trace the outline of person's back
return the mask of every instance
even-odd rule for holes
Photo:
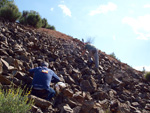
[[[55,74],[54,73],[51,69],[49,69],[46,67],[38,67],[34,69],[34,77],[32,83],[33,87],[38,88],[45,89],[49,88],[49,86],[51,82],[52,78]]]
[[[88,50],[89,52],[88,57],[88,61],[91,62],[93,61],[91,59],[93,55],[94,57],[95,62],[95,66],[98,70],[99,66],[99,58],[98,51],[96,47],[89,43],[85,43],[85,49],[83,53],[81,54],[85,53],[85,50]]]
[[[33,91],[37,92],[35,91],[38,90],[46,90],[46,94],[48,94],[48,97],[45,99],[49,100],[55,95],[55,91],[51,88],[50,87],[50,83],[52,82],[56,83],[60,81],[59,77],[50,69],[48,67],[48,63],[44,62],[40,67],[37,67],[29,70],[30,73],[34,73],[32,84]],[[34,94],[36,94],[35,92]]]
[[[86,43],[85,48],[86,49],[89,51],[92,50],[96,49],[96,47],[89,43]]]

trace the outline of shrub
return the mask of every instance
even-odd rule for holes
[[[150,72],[146,72],[144,75],[144,78],[148,81],[150,81]]]
[[[0,0],[0,8],[3,7],[10,2],[12,2],[13,4],[14,0]]]
[[[56,30],[54,26],[48,25],[46,28],[48,29],[55,30]]]
[[[113,52],[109,55],[112,57],[116,59],[117,59],[117,58],[114,52]]]
[[[33,102],[33,100],[28,101],[30,100],[28,100],[28,96],[30,92],[29,90],[29,93],[25,92],[24,94],[24,92],[19,86],[16,90],[15,88],[9,89],[5,91],[0,88],[0,112],[3,113],[25,113],[29,112],[30,108],[31,109]]]
[[[7,4],[3,7],[0,8],[0,17],[5,18],[3,19],[7,20],[11,22],[15,22],[21,15],[21,12],[20,14],[18,7],[14,4],[12,2],[8,2],[8,4]]]
[[[29,25],[37,28],[41,28],[39,27],[50,29],[55,30],[55,27],[48,24],[47,19],[43,18],[42,20],[41,17],[38,12],[34,11],[29,11],[31,12],[25,11],[23,11],[22,15],[19,20],[19,24],[20,23],[24,25]]]
[[[25,25],[29,24],[27,22],[27,17],[29,13],[28,11],[23,11],[21,18],[19,20],[20,23],[24,25]]]
[[[42,28],[46,28],[48,25],[47,19],[43,18],[42,21]]]
[[[30,10],[32,11],[28,12],[30,11],[23,11],[23,12],[19,20],[19,24],[20,23],[24,25],[29,25],[37,28],[41,28],[39,27],[50,29],[55,30],[55,27],[48,24],[47,19],[45,18],[42,19],[38,12]]]
[[[35,11],[30,11],[30,12],[27,17],[27,23],[32,26],[38,28],[40,28],[42,25],[42,20],[39,14]]]
[[[19,19],[19,23],[20,23],[24,25],[29,25],[34,27],[39,28],[42,26],[42,21],[41,17],[38,12],[34,11],[30,11],[30,12],[27,11],[23,11],[21,18]]]
[[[119,61],[121,60],[117,58],[114,52],[113,52],[110,54],[109,55]]]

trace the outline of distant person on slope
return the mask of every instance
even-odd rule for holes
[[[83,44],[85,45],[85,47],[83,51],[82,55],[85,54],[86,50],[88,50],[89,54],[88,55],[88,59],[90,63],[94,61],[92,61],[92,56],[94,56],[95,67],[98,69],[99,67],[99,57],[97,48],[91,44],[87,42],[88,43]]]
[[[45,95],[46,95],[45,99],[47,100],[51,100],[51,98],[55,96],[55,92],[50,86],[50,84],[51,82],[56,83],[60,81],[59,77],[50,69],[48,68],[49,64],[47,62],[43,62],[40,67],[37,67],[29,70],[29,71],[32,75],[34,73],[32,84],[32,94],[37,96],[40,97],[41,95],[39,94]],[[43,94],[42,93],[43,91],[45,93]]]

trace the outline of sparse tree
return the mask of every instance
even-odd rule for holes
[[[46,28],[48,29],[55,30],[56,30],[54,26],[48,25]]]
[[[7,20],[11,22],[15,22],[21,15],[21,13],[19,11],[18,7],[12,2],[8,2],[7,4],[0,8],[0,17],[5,18],[3,19]]]
[[[30,11],[29,15],[28,13],[27,22],[28,24],[34,27],[39,28],[42,26],[42,21],[41,17],[38,12],[34,11]]]
[[[109,53],[110,56],[120,61],[121,60],[117,58],[114,52],[113,51],[110,55]]]
[[[116,59],[116,56],[114,52],[113,52],[109,55],[112,57]]]
[[[23,24],[24,25],[28,25],[38,28],[42,27],[43,28],[54,30],[55,30],[55,27],[48,24],[47,19],[45,18],[42,19],[38,12],[31,10],[30,12],[28,11],[23,11],[21,18],[19,19],[19,23]]]
[[[19,20],[20,23],[24,25],[30,25],[34,27],[39,28],[42,26],[42,21],[41,17],[38,12],[31,10],[30,12],[26,11],[23,11],[21,18]]]
[[[3,7],[10,2],[12,2],[13,4],[14,0],[0,0],[0,8]]]
[[[42,28],[46,28],[48,25],[47,19],[45,18],[43,18],[42,21]]]
[[[27,19],[29,12],[27,11],[23,11],[21,18],[19,20],[20,23],[24,25],[25,25],[29,24],[27,23]]]

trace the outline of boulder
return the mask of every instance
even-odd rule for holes
[[[95,102],[92,100],[90,101],[85,101],[83,104],[81,108],[81,112],[88,113],[89,113],[89,112],[94,106]]]
[[[91,86],[89,81],[87,80],[83,80],[82,82],[81,80],[80,86],[83,91],[92,92],[94,91],[93,87]]]
[[[73,95],[73,91],[67,88],[66,87],[63,91],[63,95],[69,98],[71,98]]]
[[[30,111],[34,113],[44,113],[36,106],[32,105],[32,107]]]
[[[50,108],[48,107],[52,106],[52,103],[43,99],[37,97],[33,95],[29,95],[29,99],[35,100],[34,101],[35,105],[40,108],[43,109]]]
[[[107,93],[108,92],[102,91],[98,91],[100,92],[95,92],[92,96],[94,99],[99,100],[104,100],[108,98],[109,97]]]
[[[76,94],[73,95],[73,99],[82,104],[84,101],[84,97],[81,95],[76,93]]]
[[[1,58],[2,59],[0,59],[3,65],[3,70],[7,70],[7,71],[15,69],[15,68],[16,67],[10,66],[8,62]]]
[[[64,105],[66,106],[63,106],[60,113],[74,113],[72,109],[71,109],[69,105]]]
[[[11,80],[10,82],[7,78],[0,74],[0,83],[3,85],[11,85]]]

